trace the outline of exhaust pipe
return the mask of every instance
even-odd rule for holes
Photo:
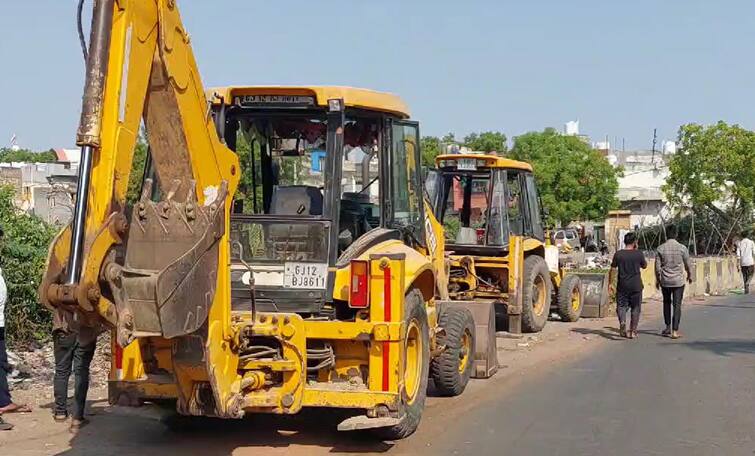
[[[86,215],[94,149],[99,149],[104,95],[104,87],[107,74],[114,4],[114,0],[94,0],[94,4],[91,30],[81,117],[77,133],[77,145],[81,147],[81,155],[77,188],[77,193],[72,224],[72,235],[65,284],[72,285],[79,281],[81,272]]]

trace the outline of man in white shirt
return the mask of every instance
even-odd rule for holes
[[[0,268],[0,406],[6,405],[11,402],[7,378],[7,373],[10,369],[7,360],[7,354],[5,344],[5,321],[4,314],[7,295],[6,285]],[[14,426],[4,422],[0,414],[0,430],[11,430]]]
[[[753,271],[755,268],[755,242],[748,238],[750,233],[746,232],[741,236],[743,236],[738,245],[737,251],[738,253],[740,265],[744,283],[744,290],[745,294],[749,294],[749,285],[753,275]]]

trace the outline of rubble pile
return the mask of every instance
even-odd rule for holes
[[[51,387],[54,374],[54,363],[53,344],[51,341],[40,346],[26,350],[8,351],[8,360],[13,369],[8,378],[9,383],[16,389],[29,389],[40,386],[47,386]],[[111,346],[109,333],[104,333],[99,337],[95,354],[90,367],[90,385],[93,387],[106,386],[110,367],[110,356]]]

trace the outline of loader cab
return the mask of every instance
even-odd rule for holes
[[[539,200],[532,170],[529,164],[487,154],[449,154],[436,157],[436,169],[429,172],[426,185],[431,190],[435,215],[444,226],[447,249],[460,254],[485,255],[495,256],[506,252],[512,235],[544,241],[544,231]]]
[[[416,247],[424,246],[423,206],[418,123],[409,120],[406,106],[397,96],[360,89],[329,87],[303,88],[237,87],[211,90],[214,116],[219,134],[227,146],[238,154],[242,167],[239,189],[235,195],[231,223],[232,293],[234,309],[242,310],[250,305],[249,279],[253,273],[256,304],[259,310],[296,312],[314,316],[335,315],[332,301],[335,270],[343,261],[376,243],[391,238],[402,239]]]

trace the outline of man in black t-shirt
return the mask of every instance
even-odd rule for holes
[[[643,287],[640,270],[647,268],[647,263],[641,251],[637,249],[637,238],[634,232],[629,232],[624,236],[625,249],[619,251],[614,254],[609,275],[609,282],[613,293],[613,280],[618,269],[618,277],[616,289],[617,313],[620,325],[620,333],[622,337],[635,338],[640,317]],[[626,313],[631,310],[631,318],[629,332],[626,331]]]

